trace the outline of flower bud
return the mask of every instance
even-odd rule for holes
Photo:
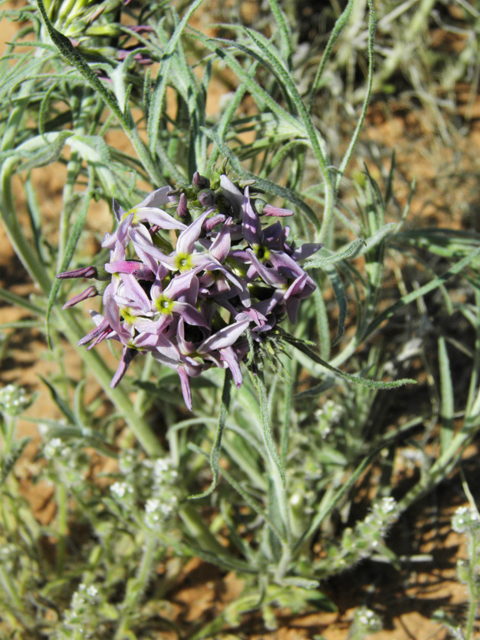
[[[97,278],[98,275],[97,268],[93,266],[89,266],[87,267],[81,268],[74,270],[61,273],[57,274],[56,278],[60,279],[79,278],[81,277],[86,278]]]
[[[287,217],[295,214],[290,210],[273,206],[260,199],[255,199],[255,208],[259,215],[264,215],[268,217]]]
[[[209,189],[211,185],[210,184],[210,180],[204,176],[200,175],[198,171],[196,171],[193,176],[193,183],[197,188],[201,190],[204,189]]]
[[[216,197],[214,192],[208,189],[204,189],[206,190],[200,192],[198,195],[198,199],[200,203],[203,207],[210,207],[216,204]]]
[[[179,203],[177,207],[177,214],[180,219],[185,219],[189,217],[189,212],[187,204],[187,197],[184,192],[180,196]]]
[[[65,303],[62,308],[65,309],[69,308],[89,298],[95,297],[99,294],[94,286],[90,286],[85,290],[81,293],[75,296]]]

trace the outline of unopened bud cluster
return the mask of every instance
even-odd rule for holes
[[[90,277],[99,281],[68,302],[67,307],[102,293],[104,313],[90,312],[96,328],[78,342],[90,349],[106,339],[120,342],[123,347],[122,358],[110,386],[117,386],[135,355],[149,353],[160,363],[177,371],[186,405],[192,409],[190,379],[213,367],[229,369],[238,388],[243,382],[240,364],[252,350],[262,354],[278,347],[279,323],[286,317],[295,322],[300,302],[314,293],[315,283],[298,263],[320,250],[321,245],[311,243],[296,247],[288,238],[290,229],[279,222],[263,227],[260,216],[288,216],[294,212],[261,203],[257,211],[252,183],[234,184],[225,174],[212,181],[196,173],[191,185],[179,186],[174,192],[168,186],[157,190],[127,212],[114,200],[113,208],[118,224],[116,231],[105,235],[102,246],[110,251],[110,261],[101,267],[88,267],[60,274],[58,278]]]

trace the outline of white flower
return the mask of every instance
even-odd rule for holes
[[[118,498],[122,499],[128,495],[133,495],[134,491],[132,486],[125,482],[115,482],[110,488],[111,493]]]

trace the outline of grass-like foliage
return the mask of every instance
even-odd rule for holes
[[[206,3],[33,0],[2,15],[20,27],[0,60],[0,215],[6,234],[34,287],[30,298],[0,288],[0,300],[23,309],[23,320],[3,325],[2,358],[14,332],[39,331],[58,371],[42,380],[42,393],[49,394],[62,418],[35,415],[35,401],[16,385],[0,390],[1,437],[0,472],[0,637],[65,639],[160,638],[165,630],[195,640],[237,628],[247,612],[260,611],[267,629],[275,628],[275,610],[284,606],[295,612],[335,609],[320,581],[373,556],[399,565],[385,538],[400,515],[451,473],[480,430],[480,236],[469,232],[409,226],[409,199],[400,206],[395,194],[395,162],[376,180],[364,166],[357,145],[373,91],[387,91],[405,65],[404,49],[415,45],[434,2],[379,3],[377,22],[381,45],[376,55],[374,1],[335,3],[323,22],[329,32],[306,42],[292,2],[271,0],[260,7],[256,29],[217,9],[215,25],[206,31],[194,18],[210,14]],[[169,591],[192,556],[234,573],[245,582],[242,593],[209,621],[183,626],[168,610]],[[42,432],[36,472],[55,486],[56,516],[41,526],[22,497],[15,469],[30,440],[15,435],[23,412]],[[465,632],[448,620],[458,637],[472,640],[478,595],[476,585],[477,519],[470,514],[467,525],[475,558],[462,568],[472,601]],[[42,172],[59,170],[65,175],[60,211],[53,215],[38,186]],[[358,609],[349,638],[361,640],[382,626],[374,611]],[[463,393],[451,369],[454,350],[467,357],[468,390]],[[424,405],[424,383],[417,385],[417,361],[429,357],[432,407]],[[406,459],[417,468],[407,491],[395,470]],[[367,515],[355,511],[358,484],[369,482]],[[209,97],[222,81],[232,89],[211,112]],[[111,222],[98,233],[92,211],[111,212]],[[410,70],[409,80],[418,91],[428,79],[424,60],[422,76]],[[332,105],[336,105],[336,131],[344,130],[341,142],[331,134]],[[478,13],[469,3],[459,3],[477,25]],[[82,293],[76,281],[86,277],[95,282]],[[76,349],[74,372],[64,363]],[[81,311],[91,307],[93,320]]]

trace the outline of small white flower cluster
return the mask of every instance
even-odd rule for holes
[[[455,532],[461,534],[469,532],[473,533],[480,528],[480,518],[478,512],[468,507],[464,506],[457,509],[457,510],[452,519],[452,527]]]
[[[326,439],[331,434],[334,427],[339,424],[344,414],[344,410],[342,406],[332,400],[327,400],[322,408],[318,409],[315,414],[318,421],[318,426],[322,439]]]
[[[378,518],[385,518],[387,515],[389,520],[397,508],[395,499],[392,497],[384,497],[377,503],[373,506],[372,510],[372,514],[376,513]]]
[[[174,484],[174,483],[178,477],[178,472],[174,469],[172,460],[168,458],[159,458],[154,461],[152,466],[153,474],[154,486],[161,487],[166,484]]]
[[[29,401],[23,388],[12,384],[10,384],[0,389],[0,411],[3,412],[12,417],[18,416],[27,408]]]
[[[92,627],[94,627],[96,618],[96,609],[100,601],[98,589],[93,585],[88,585],[81,583],[72,597],[70,607],[65,613],[62,625],[59,629],[57,636],[57,640],[62,640],[74,637],[82,637],[89,638],[93,637]],[[71,636],[72,631],[79,635]]]
[[[154,498],[147,500],[145,507],[144,521],[148,528],[153,529],[157,529],[159,525],[173,515],[177,506],[178,502],[175,496],[171,493],[169,502],[164,499]]]
[[[70,454],[70,448],[61,438],[55,437],[45,444],[43,451],[43,456],[49,460],[62,459],[67,458]]]
[[[396,501],[391,497],[385,497],[373,504],[370,514],[362,522],[358,523],[355,528],[356,535],[361,539],[370,542],[370,548],[373,549],[377,548],[382,539],[385,534],[388,527],[392,522],[396,514]]]
[[[152,497],[146,501],[144,517],[145,524],[151,529],[157,529],[164,522],[174,515],[178,508],[179,499],[176,484],[178,477],[178,473],[174,467],[171,459],[167,458],[159,458],[154,461],[148,461],[151,467],[153,483],[152,488]]]
[[[349,566],[360,560],[369,556],[383,544],[383,540],[387,530],[397,516],[397,506],[395,500],[390,497],[385,497],[373,504],[371,511],[363,521],[357,523],[354,528],[346,528],[343,534],[340,546],[331,550],[328,560],[328,571],[340,570]]]
[[[60,437],[54,437],[45,443],[43,450],[43,454],[46,459],[52,463],[46,468],[46,472],[51,481],[56,482],[60,481],[70,488],[76,487],[79,488],[84,486],[85,478],[85,474],[89,464],[88,457],[83,449],[79,446],[73,446]]]
[[[98,600],[98,589],[93,585],[88,586],[83,583],[81,583],[76,591],[73,595],[71,605],[71,609],[77,610],[85,606],[97,604]]]
[[[11,574],[14,570],[14,566],[19,556],[19,548],[12,544],[7,543],[0,545],[0,564],[3,568],[5,570]]]
[[[360,633],[375,633],[382,630],[382,624],[378,615],[366,607],[360,607],[355,611],[354,620],[355,631],[358,631],[360,637]]]
[[[124,481],[122,482],[117,481],[110,486],[110,491],[113,497],[118,501],[125,503],[133,503],[135,498],[135,494],[134,487],[129,483]]]
[[[171,459],[166,457],[152,460],[148,459],[140,459],[134,450],[128,449],[121,452],[119,459],[119,470],[122,477],[110,486],[110,492],[115,501],[132,512],[144,506],[140,513],[145,525],[150,529],[157,530],[178,511],[179,493],[177,486],[178,474]],[[138,517],[138,512],[133,515],[135,521]]]
[[[133,449],[129,448],[121,451],[118,458],[118,462],[119,470],[122,474],[126,476],[131,474],[137,466],[137,454]]]

